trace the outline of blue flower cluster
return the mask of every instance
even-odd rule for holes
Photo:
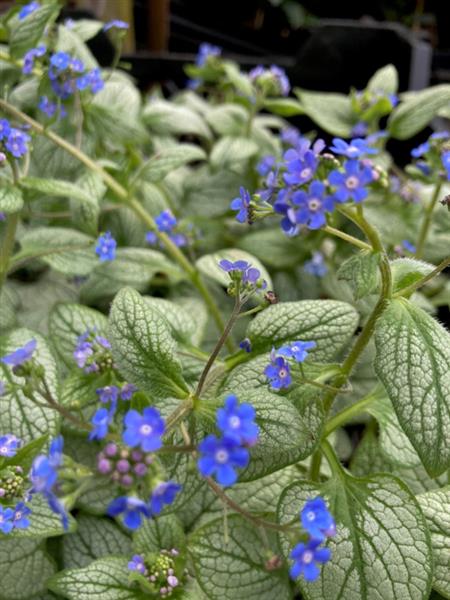
[[[186,235],[179,230],[179,225],[177,220],[170,210],[166,209],[159,214],[159,215],[154,219],[159,232],[166,233],[172,242],[179,247],[184,247],[188,245],[188,239]],[[159,241],[155,232],[151,231],[146,233],[146,240],[148,244],[164,246]]]
[[[22,130],[12,127],[10,123],[7,119],[0,119],[0,150],[8,156],[9,155],[15,158],[20,158],[28,152],[28,145],[31,140],[30,136]]]
[[[196,58],[195,63],[195,67],[202,68],[208,65],[210,58],[217,58],[221,56],[222,52],[222,48],[205,42],[205,43],[200,44]],[[188,87],[192,89],[196,89],[203,83],[203,79],[201,77],[197,77],[188,81]]]
[[[411,156],[416,159],[415,165],[421,172],[423,176],[427,177],[436,172],[441,172],[442,166],[444,169],[444,175],[446,180],[450,181],[450,150],[449,145],[450,135],[450,131],[439,131],[431,135],[428,140],[411,150]]]
[[[218,483],[225,486],[230,486],[237,481],[236,469],[241,469],[247,466],[250,458],[248,448],[258,441],[259,429],[255,421],[255,410],[250,404],[246,403],[239,404],[237,396],[231,395],[225,399],[224,407],[217,410],[216,421],[217,426],[223,435],[219,437],[212,434],[207,436],[198,446],[200,457],[198,461],[198,467],[201,474],[205,477],[215,476]]]
[[[151,596],[165,598],[171,597],[176,589],[183,584],[186,578],[186,571],[182,571],[182,563],[177,563],[175,559],[180,553],[174,547],[170,550],[163,550],[157,555],[133,555],[131,560],[128,564],[128,569],[134,574],[133,581],[142,579],[146,589],[150,592]]]
[[[308,351],[316,347],[315,341],[302,341],[298,340],[281,347],[277,351],[274,347],[270,354],[270,364],[265,368],[264,373],[269,380],[271,388],[277,390],[289,387],[292,381],[289,359],[293,359],[298,363],[304,362],[308,355]]]
[[[118,399],[129,401],[134,393],[138,389],[132,384],[126,383],[120,388],[115,385],[111,385],[96,389],[99,399],[102,404],[109,404],[109,408],[103,407],[96,411],[91,420],[92,429],[89,435],[89,440],[100,440],[105,438],[108,432],[117,410]]]
[[[290,83],[285,71],[281,68],[273,64],[268,70],[261,65],[259,65],[251,70],[248,75],[251,81],[255,83],[265,91],[269,95],[280,96],[278,95],[287,96],[289,93],[291,88]]]
[[[78,367],[84,370],[85,373],[91,373],[102,372],[111,368],[113,364],[111,352],[111,345],[107,338],[98,334],[95,329],[89,329],[77,338],[77,343],[74,351],[73,356]]]
[[[21,499],[15,504],[11,502],[25,495],[23,486],[24,482],[23,476],[23,469],[17,465],[9,465],[8,459],[13,458],[17,453],[21,445],[21,441],[15,436],[11,434],[7,434],[0,437],[0,531],[5,534],[9,534],[15,529],[26,529],[31,525],[28,517],[31,513],[31,509]]]
[[[336,531],[336,527],[334,519],[328,510],[325,502],[321,496],[306,502],[300,514],[301,523],[303,527],[309,535],[309,540],[305,543],[301,542],[294,547],[290,555],[293,563],[290,569],[290,575],[292,579],[296,579],[300,576],[304,577],[306,581],[311,582],[315,581],[319,577],[320,571],[318,564],[323,564],[329,561],[331,557],[331,551],[325,547],[320,546],[327,538],[335,535]]]
[[[112,236],[111,232],[108,231],[100,236],[99,236],[95,250],[95,251],[101,262],[112,261],[116,258],[116,250],[117,244],[116,240]]]
[[[232,200],[231,209],[237,211],[236,219],[240,222],[252,223],[256,216],[265,216],[271,212],[282,215],[281,228],[289,236],[297,235],[302,228],[315,230],[327,224],[327,213],[331,213],[337,204],[352,201],[359,203],[368,196],[368,186],[378,179],[379,175],[368,157],[379,152],[373,145],[379,138],[372,136],[366,139],[356,138],[347,142],[339,138],[334,138],[330,150],[345,158],[343,165],[332,169],[337,163],[330,154],[322,155],[325,145],[324,141],[319,139],[313,144],[293,128],[281,134],[282,141],[291,146],[284,154],[282,163],[278,163],[272,155],[261,160],[257,170],[265,177],[264,188],[256,193],[256,202],[251,200],[250,194],[245,190],[241,189],[240,197]],[[259,197],[260,207],[256,203]]]

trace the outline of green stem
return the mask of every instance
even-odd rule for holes
[[[313,455],[311,461],[309,475],[311,481],[318,481],[320,476],[320,471],[322,459],[322,453],[319,448]]]
[[[378,386],[367,395],[350,406],[344,409],[331,418],[326,425],[324,433],[325,438],[329,436],[333,431],[349,422],[353,418],[358,415],[378,399],[380,390]]]
[[[17,228],[19,221],[19,213],[10,214],[7,218],[4,234],[0,248],[0,293],[6,279],[11,257],[14,247]],[[11,167],[13,175],[14,184],[18,186],[20,176],[17,164],[14,159],[11,163]]]
[[[425,210],[424,217],[419,234],[415,256],[418,259],[422,257],[426,241],[429,231],[431,224],[432,218],[432,214],[435,206],[438,200],[442,185],[440,181],[436,185],[434,193],[430,201]]]
[[[424,285],[442,272],[446,267],[450,266],[450,257],[447,257],[432,271],[427,275],[422,278],[418,281],[400,290],[393,296],[394,298],[401,297],[409,297],[418,289]]]
[[[218,328],[222,333],[224,325],[222,317],[209,291],[202,280],[199,273],[185,256],[166,234],[159,231],[152,217],[136,199],[130,197],[127,189],[123,186],[97,163],[73,145],[55,133],[45,128],[38,122],[0,98],[0,108],[4,111],[17,119],[26,123],[37,133],[43,135],[65,150],[92,171],[98,174],[113,193],[130,206],[137,215],[157,236],[168,253],[184,270],[203,298]],[[230,351],[234,348],[231,340],[228,344]]]
[[[321,445],[322,451],[328,462],[333,473],[341,477],[345,474],[342,466],[337,456],[330,443],[326,440],[324,440]]]
[[[341,231],[333,227],[327,225],[321,229],[323,231],[341,239],[347,242],[364,250],[371,250],[372,248],[370,245],[355,237]]]

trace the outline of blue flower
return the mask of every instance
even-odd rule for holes
[[[51,465],[55,468],[59,467],[63,461],[63,454],[64,440],[62,435],[59,435],[51,442],[49,450],[49,460]]]
[[[246,261],[240,260],[234,261],[234,262],[227,259],[222,259],[219,263],[219,267],[223,270],[228,273],[234,273],[240,276],[251,266]]]
[[[99,236],[95,250],[96,254],[98,255],[101,262],[110,261],[114,260],[116,255],[116,251],[117,243],[108,230],[105,234]]]
[[[343,155],[349,158],[358,158],[366,154],[375,154],[379,151],[377,149],[369,146],[366,140],[358,138],[352,139],[349,144],[343,140],[339,138],[334,138],[332,141],[333,145],[329,147],[331,151],[337,154]]]
[[[364,122],[360,122],[356,123],[353,127],[349,135],[359,138],[367,135],[368,129],[368,124]]]
[[[418,158],[422,156],[430,150],[430,144],[428,141],[421,144],[415,148],[411,150],[411,154],[414,158]]]
[[[38,109],[45,113],[48,117],[53,117],[57,111],[57,107],[56,103],[50,101],[48,97],[46,96],[42,96],[38,104]]]
[[[91,89],[91,92],[95,94],[100,91],[104,88],[104,82],[102,78],[100,68],[96,68],[89,71],[87,75],[89,80],[89,84]]]
[[[60,73],[68,69],[71,64],[72,59],[71,59],[70,55],[64,52],[57,52],[52,55],[50,59],[50,64],[56,71]]]
[[[125,383],[122,387],[120,391],[120,398],[125,401],[131,400],[133,394],[137,391],[137,387],[130,383]]]
[[[160,232],[171,232],[176,225],[177,224],[177,220],[174,216],[170,210],[164,210],[155,218],[155,222]]]
[[[278,390],[282,388],[288,388],[292,381],[290,373],[290,366],[282,356],[276,357],[272,351],[271,356],[271,363],[265,368],[264,373],[269,380],[271,388]]]
[[[99,440],[105,438],[108,433],[109,427],[111,423],[112,419],[112,415],[110,410],[106,408],[101,408],[96,411],[91,420],[91,423],[93,427],[89,435],[89,440]]]
[[[23,60],[23,65],[22,70],[23,74],[31,74],[34,66],[35,58],[43,56],[46,52],[46,48],[43,44],[39,46],[31,49],[25,53]]]
[[[143,410],[142,415],[135,410],[129,410],[126,414],[124,420],[125,430],[123,433],[122,438],[125,444],[131,447],[140,446],[144,452],[150,452],[158,450],[162,445],[162,436],[165,430],[165,424],[158,410],[153,407],[148,407]]]
[[[248,353],[250,353],[252,349],[251,344],[251,342],[249,338],[245,338],[239,343],[239,347],[243,350]]]
[[[19,439],[15,436],[11,434],[9,434],[0,437],[0,457],[11,457],[15,456],[19,448],[21,443]]]
[[[202,43],[199,48],[196,60],[196,66],[200,67],[204,66],[208,58],[215,56],[217,57],[221,55],[222,50],[220,47],[207,43]]]
[[[338,187],[334,194],[334,198],[341,203],[346,201],[352,199],[356,202],[360,202],[367,197],[368,191],[365,186],[373,181],[372,169],[368,166],[363,165],[359,160],[347,160],[344,165],[345,172],[343,174],[340,170],[335,170],[330,173],[328,177],[329,184]]]
[[[36,339],[33,339],[28,342],[22,347],[3,357],[0,360],[2,363],[15,367],[21,365],[31,359],[37,345]]]
[[[325,185],[319,181],[313,181],[310,185],[308,191],[300,190],[296,192],[292,195],[292,201],[293,207],[288,209],[286,213],[286,217],[292,226],[305,225],[310,229],[314,230],[320,228],[326,224],[326,211],[331,212],[334,207],[334,201],[332,196],[325,196],[326,190]]]
[[[293,147],[297,147],[299,143],[301,138],[301,134],[299,130],[294,127],[289,127],[282,130],[280,136],[282,142]]]
[[[102,388],[97,388],[96,392],[99,397],[100,402],[106,403],[111,402],[113,403],[117,401],[119,396],[119,388],[114,385],[110,386],[106,386]]]
[[[415,254],[417,249],[416,250],[416,246],[409,241],[407,240],[403,240],[402,243],[403,248],[409,252],[413,254]]]
[[[144,562],[144,556],[142,555],[133,555],[132,560],[128,562],[128,569],[132,571],[136,571],[143,575],[145,575],[147,571],[147,569]]]
[[[198,461],[198,467],[201,474],[207,478],[215,474],[218,483],[225,486],[229,486],[235,483],[237,478],[236,468],[244,468],[248,465],[249,459],[249,452],[238,443],[235,438],[226,437],[218,438],[214,435],[209,435],[199,444],[198,449],[201,455]]]
[[[323,564],[329,561],[331,557],[331,551],[327,548],[319,548],[320,541],[310,540],[307,544],[301,543],[297,544],[293,549],[290,555],[290,557],[294,562],[289,571],[290,577],[294,580],[302,575],[306,581],[311,582],[316,581],[320,573],[320,569],[315,563]]]
[[[2,533],[7,534],[11,532],[14,526],[13,520],[14,512],[11,508],[5,508],[0,504],[0,530]]]
[[[441,158],[442,164],[444,168],[446,171],[447,180],[449,180],[450,182],[450,151],[447,151],[442,154]]]
[[[328,268],[325,263],[323,254],[317,250],[313,255],[312,259],[304,263],[303,267],[306,272],[317,277],[322,277],[328,272]]]
[[[26,154],[28,150],[27,144],[31,139],[29,135],[24,132],[19,130],[20,129],[12,128],[11,129],[4,147],[16,158],[20,158]]]
[[[308,350],[312,349],[316,347],[316,342],[312,341],[303,342],[299,340],[300,341],[295,341],[288,345],[280,347],[276,352],[277,355],[283,356],[287,358],[294,358],[298,363],[303,362],[307,358],[308,354]]]
[[[290,83],[285,71],[285,70],[273,64],[270,68],[270,72],[273,76],[277,82],[280,90],[281,95],[286,96],[289,94],[290,88]]]
[[[300,185],[308,182],[312,180],[317,169],[318,163],[318,159],[312,150],[307,150],[302,157],[299,157],[299,153],[291,149],[286,152],[284,156],[286,163],[287,173],[284,174],[284,180],[290,185]]]
[[[0,119],[0,140],[8,139],[7,138],[10,133],[11,129],[10,122],[6,119]]]
[[[241,223],[249,222],[249,211],[251,199],[249,192],[242,186],[240,189],[240,197],[234,198],[229,206],[233,210],[238,211],[238,214],[236,216],[237,221]]]
[[[30,526],[30,522],[28,518],[32,511],[28,506],[26,506],[24,502],[20,502],[14,507],[13,522],[14,528],[21,529],[25,529]]]
[[[276,164],[276,160],[274,156],[269,155],[262,158],[257,165],[256,168],[257,171],[260,175],[266,177]]]
[[[244,445],[251,446],[255,444],[258,438],[259,432],[259,426],[254,422],[255,416],[255,410],[250,404],[246,403],[239,404],[237,397],[234,395],[229,395],[225,400],[225,407],[217,409],[217,415],[216,422],[218,427],[226,438],[235,438],[237,442]]]
[[[314,540],[322,541],[327,537],[331,537],[335,535],[336,531],[336,527],[335,522],[326,505],[325,501],[320,496],[306,502],[300,514],[301,522],[303,527]]]
[[[40,8],[41,4],[37,1],[33,1],[28,4],[23,6],[19,12],[18,15],[19,20],[23,20],[24,19],[39,8]]]
[[[107,509],[107,514],[112,517],[116,517],[120,514],[124,513],[123,522],[126,527],[132,530],[138,529],[142,521],[142,517],[147,517],[148,519],[151,515],[150,506],[138,498],[134,497],[127,497],[123,496],[115,499],[110,503]]]
[[[104,24],[103,29],[103,31],[107,31],[113,28],[123,30],[128,30],[130,25],[126,22],[122,20],[115,19],[108,22]]]
[[[182,486],[172,481],[159,483],[155,489],[152,492],[150,500],[150,507],[152,515],[156,515],[160,514],[165,504],[168,505],[172,504],[176,496],[182,488]]]
[[[156,245],[158,242],[158,238],[155,232],[151,231],[148,231],[145,236],[147,243],[151,244],[152,245]]]

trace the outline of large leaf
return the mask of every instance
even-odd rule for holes
[[[192,134],[207,138],[211,138],[211,132],[202,117],[192,110],[186,107],[172,104],[164,100],[152,100],[143,110],[143,119],[153,132],[164,135],[173,134],[177,135],[184,134]]]
[[[149,159],[138,171],[137,176],[144,179],[149,182],[159,182],[167,175],[176,169],[184,165],[194,161],[204,160],[206,155],[201,147],[190,144],[181,144],[174,147],[162,151]]]
[[[75,199],[81,202],[85,201],[89,203],[91,199],[89,192],[77,185],[68,181],[57,179],[49,179],[33,177],[25,177],[20,180],[20,184],[22,188],[39,192],[45,195],[59,197],[65,197]]]
[[[11,55],[16,58],[22,58],[27,50],[36,46],[44,32],[47,25],[53,17],[56,17],[58,10],[55,3],[49,3],[39,7],[25,18],[21,20],[16,15],[8,24],[10,31],[10,37],[9,42]]]
[[[209,523],[195,532],[190,539],[189,548],[193,561],[197,579],[202,589],[211,600],[235,600],[240,597],[249,600],[256,600],[273,598],[279,600],[288,600],[292,597],[286,575],[284,571],[270,571],[265,568],[267,557],[265,549],[257,529],[238,515],[231,515],[228,519],[228,543],[224,541],[223,519],[218,519]],[[269,538],[275,545],[275,541],[269,534]]]
[[[448,443],[450,432],[450,335],[441,325],[419,308],[402,299],[392,301],[377,323],[375,338],[377,351],[375,365],[377,375],[384,384],[398,417],[400,424],[418,453],[424,465],[432,476],[441,473],[450,466],[450,447]]]
[[[0,378],[7,384],[4,394],[0,396],[0,431],[13,434],[19,438],[25,443],[46,434],[53,436],[57,431],[59,420],[59,414],[52,409],[36,404],[23,393],[20,386],[24,383],[24,379],[13,374],[12,369],[0,362]],[[57,377],[55,361],[43,337],[29,330],[20,329],[13,332],[5,338],[0,340],[0,356],[4,356],[22,346],[33,338],[37,339],[37,348],[33,356],[38,363],[44,367],[45,371],[44,377],[47,385],[54,398],[56,398]],[[46,404],[46,400],[37,391],[35,395],[39,403]]]
[[[359,317],[355,309],[347,303],[331,300],[304,300],[306,301],[280,303],[269,307],[254,318],[249,325],[247,331],[247,337],[251,340],[253,352],[258,353],[270,351],[273,346],[278,347],[290,341],[300,340],[307,341],[316,341],[317,347],[310,352],[315,360],[325,361],[334,357],[350,340],[358,324]]]
[[[443,489],[431,491],[420,495],[417,498],[426,518],[431,534],[434,562],[433,587],[438,592],[445,598],[450,598],[450,491],[450,486]]]
[[[258,152],[258,145],[253,141],[245,137],[237,137],[225,136],[216,143],[212,149],[210,157],[210,162],[213,169],[230,169],[239,166],[239,167]]]
[[[331,559],[323,568],[316,583],[299,582],[305,600],[405,600],[426,600],[430,592],[432,572],[432,560],[429,534],[425,520],[416,500],[403,483],[389,475],[378,475],[358,479],[342,473],[321,486],[305,481],[296,482],[285,490],[280,500],[278,512],[279,523],[289,523],[298,518],[299,511],[307,500],[320,495],[325,498],[336,521],[337,533],[327,544],[333,553]],[[285,555],[289,554],[291,547],[286,538],[282,545]]]
[[[50,579],[49,588],[56,593],[71,600],[142,600],[142,594],[138,588],[131,589],[129,585],[129,571],[127,565],[129,558],[109,557],[96,560],[84,568],[63,570]]]
[[[339,279],[348,281],[352,288],[356,299],[359,299],[376,291],[378,280],[378,265],[380,258],[379,254],[363,251],[354,255],[342,263],[337,273]]]
[[[145,520],[141,527],[133,534],[133,548],[134,552],[147,554],[151,552],[159,553],[163,549],[169,550],[175,548],[179,551],[185,546],[185,536],[183,528],[178,518],[171,514],[153,519]]]
[[[3,181],[2,180],[0,190],[0,211],[7,214],[16,212],[20,211],[23,207],[23,196],[21,190],[17,187],[7,182]]]
[[[394,109],[388,121],[388,129],[392,137],[403,140],[411,137],[422,130],[438,113],[441,109],[447,106],[450,102],[450,84],[441,84],[416,92]]]
[[[141,388],[150,392],[153,396],[162,398],[169,397],[185,397],[189,392],[181,373],[181,366],[176,356],[176,344],[165,319],[160,315],[159,311],[152,309],[136,291],[130,288],[125,288],[119,292],[112,305],[110,317],[110,334],[114,357],[119,369],[128,380],[136,384]]]
[[[296,89],[295,92],[299,99],[305,113],[318,125],[325,131],[330,134],[342,137],[349,137],[352,127],[352,117],[351,106],[349,98],[341,94],[312,92]]]
[[[47,580],[55,571],[55,565],[50,556],[46,553],[39,540],[19,539],[0,540],[0,578],[1,582],[0,593],[0,600],[29,600],[40,593],[44,593],[47,589]]]
[[[83,514],[77,515],[77,531],[65,537],[63,541],[62,551],[62,555],[65,568],[81,568],[89,565],[93,560],[111,555],[131,555],[131,539],[111,520]]]

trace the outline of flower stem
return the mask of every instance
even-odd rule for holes
[[[325,428],[324,435],[325,439],[336,429],[344,425],[354,417],[358,415],[374,402],[378,400],[379,396],[383,391],[380,386],[376,386],[371,392],[361,399],[341,411],[328,421]]]
[[[349,243],[360,248],[364,250],[371,250],[372,248],[370,245],[357,238],[328,225],[322,228],[323,231],[348,242]]]
[[[425,210],[424,217],[419,234],[417,245],[417,249],[415,255],[416,258],[422,258],[423,253],[426,241],[429,231],[431,224],[433,211],[439,197],[442,185],[440,181],[436,185],[434,193],[430,201]]]
[[[4,100],[0,99],[0,109],[15,118],[27,124],[37,133],[46,137],[73,156],[89,169],[99,175],[110,190],[132,209],[137,215],[156,235],[168,253],[180,266],[186,273],[203,298],[218,328],[222,333],[224,325],[222,317],[208,289],[201,278],[197,270],[179,249],[170,239],[168,235],[159,231],[153,218],[136,199],[130,197],[129,192],[113,177],[98,164],[79,149],[55,133],[45,128],[39,123]],[[231,352],[234,347],[230,339],[228,346]]]

